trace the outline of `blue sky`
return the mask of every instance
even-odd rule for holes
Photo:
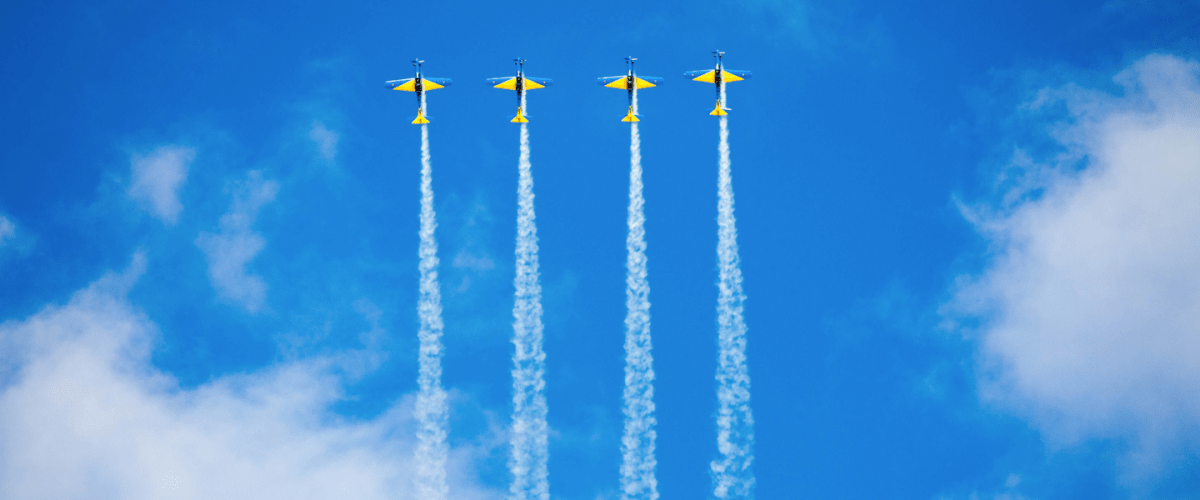
[[[725,50],[729,67],[754,71],[754,79],[729,85],[731,146],[745,287],[759,497],[963,499],[1195,498],[1198,493],[1200,312],[1200,268],[1193,261],[1200,210],[1187,188],[1200,187],[1200,66],[1200,7],[1194,2],[781,2],[758,0],[643,4],[336,5],[331,3],[8,3],[0,7],[0,117],[0,343],[0,489],[7,498],[166,498],[322,495],[401,498],[411,451],[411,395],[415,389],[419,138],[412,95],[383,90],[382,81],[410,76],[412,57],[425,58],[427,75],[456,81],[428,96],[446,337],[444,384],[451,392],[452,495],[496,499],[506,490],[517,140],[512,95],[485,86],[483,78],[510,75],[512,57],[526,57],[528,74],[553,78],[555,86],[531,92],[529,110],[545,308],[552,496],[564,499],[617,499],[621,412],[628,149],[624,94],[595,85],[595,77],[622,73],[624,55],[639,56],[638,72],[667,79],[640,97],[658,429],[658,488],[664,498],[704,498],[712,492],[707,463],[715,456],[716,139],[711,87],[683,80],[682,72],[711,66],[710,50]],[[211,489],[212,476],[228,478],[229,490]]]

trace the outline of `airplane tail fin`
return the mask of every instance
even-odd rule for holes
[[[418,114],[411,123],[414,124],[427,124],[431,122],[424,114],[423,109],[419,109]]]
[[[624,122],[638,122],[640,121],[636,115],[634,115],[633,110],[631,105],[627,114],[622,120]]]
[[[722,107],[720,101],[717,101],[715,108],[708,114],[715,116],[723,116],[728,114],[726,110]]]
[[[523,110],[519,106],[517,114],[511,121],[513,123],[526,123],[529,121],[523,114]]]

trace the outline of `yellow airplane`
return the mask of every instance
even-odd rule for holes
[[[452,84],[451,79],[443,78],[424,78],[421,67],[423,60],[415,59],[412,62],[417,71],[414,78],[395,80],[384,82],[389,89],[401,91],[415,92],[418,99],[418,113],[411,124],[426,124],[431,122],[426,113],[425,91],[439,89]]]
[[[659,77],[638,77],[635,72],[634,65],[637,59],[632,57],[626,57],[627,67],[627,75],[607,77],[599,77],[598,84],[611,88],[626,89],[628,93],[629,103],[629,107],[627,115],[621,120],[624,122],[639,122],[637,111],[635,108],[635,97],[638,89],[649,88],[662,84],[663,79]]]
[[[714,51],[713,54],[716,59],[715,69],[690,71],[684,75],[696,81],[716,84],[717,100],[715,108],[708,114],[716,116],[726,115],[729,109],[722,105],[725,95],[725,83],[739,81],[751,78],[751,72],[725,69],[722,62],[723,51]]]
[[[517,67],[516,77],[508,77],[488,78],[486,81],[495,88],[513,90],[517,91],[518,108],[516,117],[511,120],[512,123],[527,123],[528,121],[525,111],[526,107],[525,92],[527,90],[539,89],[553,84],[552,79],[544,78],[528,77],[523,74],[523,63],[527,61],[519,58],[514,60]]]

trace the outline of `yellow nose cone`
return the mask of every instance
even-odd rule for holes
[[[637,116],[633,114],[632,107],[629,107],[629,110],[626,116],[621,120],[624,122],[638,122],[640,121]]]
[[[423,113],[423,109],[419,109],[417,117],[410,123],[415,124],[427,124],[431,122],[425,117]]]
[[[728,114],[721,106],[720,101],[717,101],[715,108],[708,114],[715,116],[723,116]]]
[[[527,123],[528,119],[524,117],[522,108],[518,108],[517,116],[510,121],[513,123]]]

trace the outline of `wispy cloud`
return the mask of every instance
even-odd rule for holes
[[[339,138],[338,134],[326,128],[322,122],[318,121],[314,121],[309,133],[309,137],[315,144],[322,158],[328,162],[333,162],[337,152],[337,146]]]
[[[265,246],[266,240],[252,228],[261,206],[274,200],[279,187],[277,182],[263,179],[260,172],[251,170],[246,180],[236,183],[233,202],[229,211],[220,219],[220,231],[216,233],[201,233],[195,242],[206,254],[209,266],[208,274],[213,285],[221,297],[240,305],[250,312],[257,312],[265,302],[267,286],[262,278],[249,272],[246,267]]]
[[[452,261],[452,266],[456,268],[473,270],[474,271],[487,271],[493,269],[495,264],[488,254],[477,255],[466,249],[461,249]]]
[[[497,263],[489,251],[486,241],[490,236],[493,224],[493,218],[485,200],[475,199],[466,210],[465,219],[452,239],[458,243],[459,249],[451,260],[445,282],[450,283],[458,282],[458,285],[450,289],[450,293],[456,295],[460,300],[470,295],[463,295],[477,283],[488,282],[498,283],[499,275],[491,272],[497,267]]]
[[[3,215],[0,215],[0,247],[4,246],[16,235],[16,225]]]
[[[851,53],[856,54],[885,52],[889,50],[890,38],[882,17],[856,7],[853,3],[794,0],[748,0],[732,3],[754,15],[756,19],[755,27],[768,39],[773,39],[785,47],[802,49],[806,54],[820,58],[839,57],[839,54]]]
[[[186,180],[190,164],[195,159],[195,151],[191,148],[176,146],[162,146],[147,154],[134,154],[131,159],[131,184],[127,190],[127,195],[165,224],[172,225],[176,223],[183,206],[179,199],[178,190]]]
[[[151,347],[157,343],[157,327],[124,296],[137,279],[146,262],[139,255],[127,272],[109,275],[75,294],[66,305],[51,305],[27,319],[0,324],[0,448],[0,497],[15,499],[355,498],[416,500],[412,493],[412,398],[407,397],[371,420],[349,420],[334,414],[330,407],[343,397],[344,378],[339,358],[307,358],[221,378],[192,389],[181,388],[175,378],[151,366]],[[470,466],[476,452],[467,449],[452,451],[450,464],[457,497],[475,500],[496,497],[479,486]]]
[[[938,500],[1035,500],[1024,495],[1019,491],[1019,487],[1022,481],[1022,477],[1017,474],[1013,473],[1008,475],[1005,479],[1003,488],[998,491],[983,492],[976,490],[964,495],[952,495],[950,494],[938,496]]]
[[[952,318],[980,319],[980,342],[986,365],[980,385],[985,398],[1018,411],[1059,446],[1096,438],[1127,440],[1132,450],[1125,465],[1132,476],[1153,475],[1179,453],[1195,453],[1200,435],[1200,303],[1200,219],[1200,171],[1200,62],[1153,54],[1137,62],[1114,78],[1125,92],[1116,96],[1072,86],[1044,91],[1039,105],[1065,104],[1071,119],[1052,128],[1062,150],[1042,163],[1023,158],[1019,169],[1041,171],[1025,176],[1037,186],[1020,185],[1022,193],[997,204],[968,207],[969,215],[995,251],[982,275],[965,278],[948,313]]]

